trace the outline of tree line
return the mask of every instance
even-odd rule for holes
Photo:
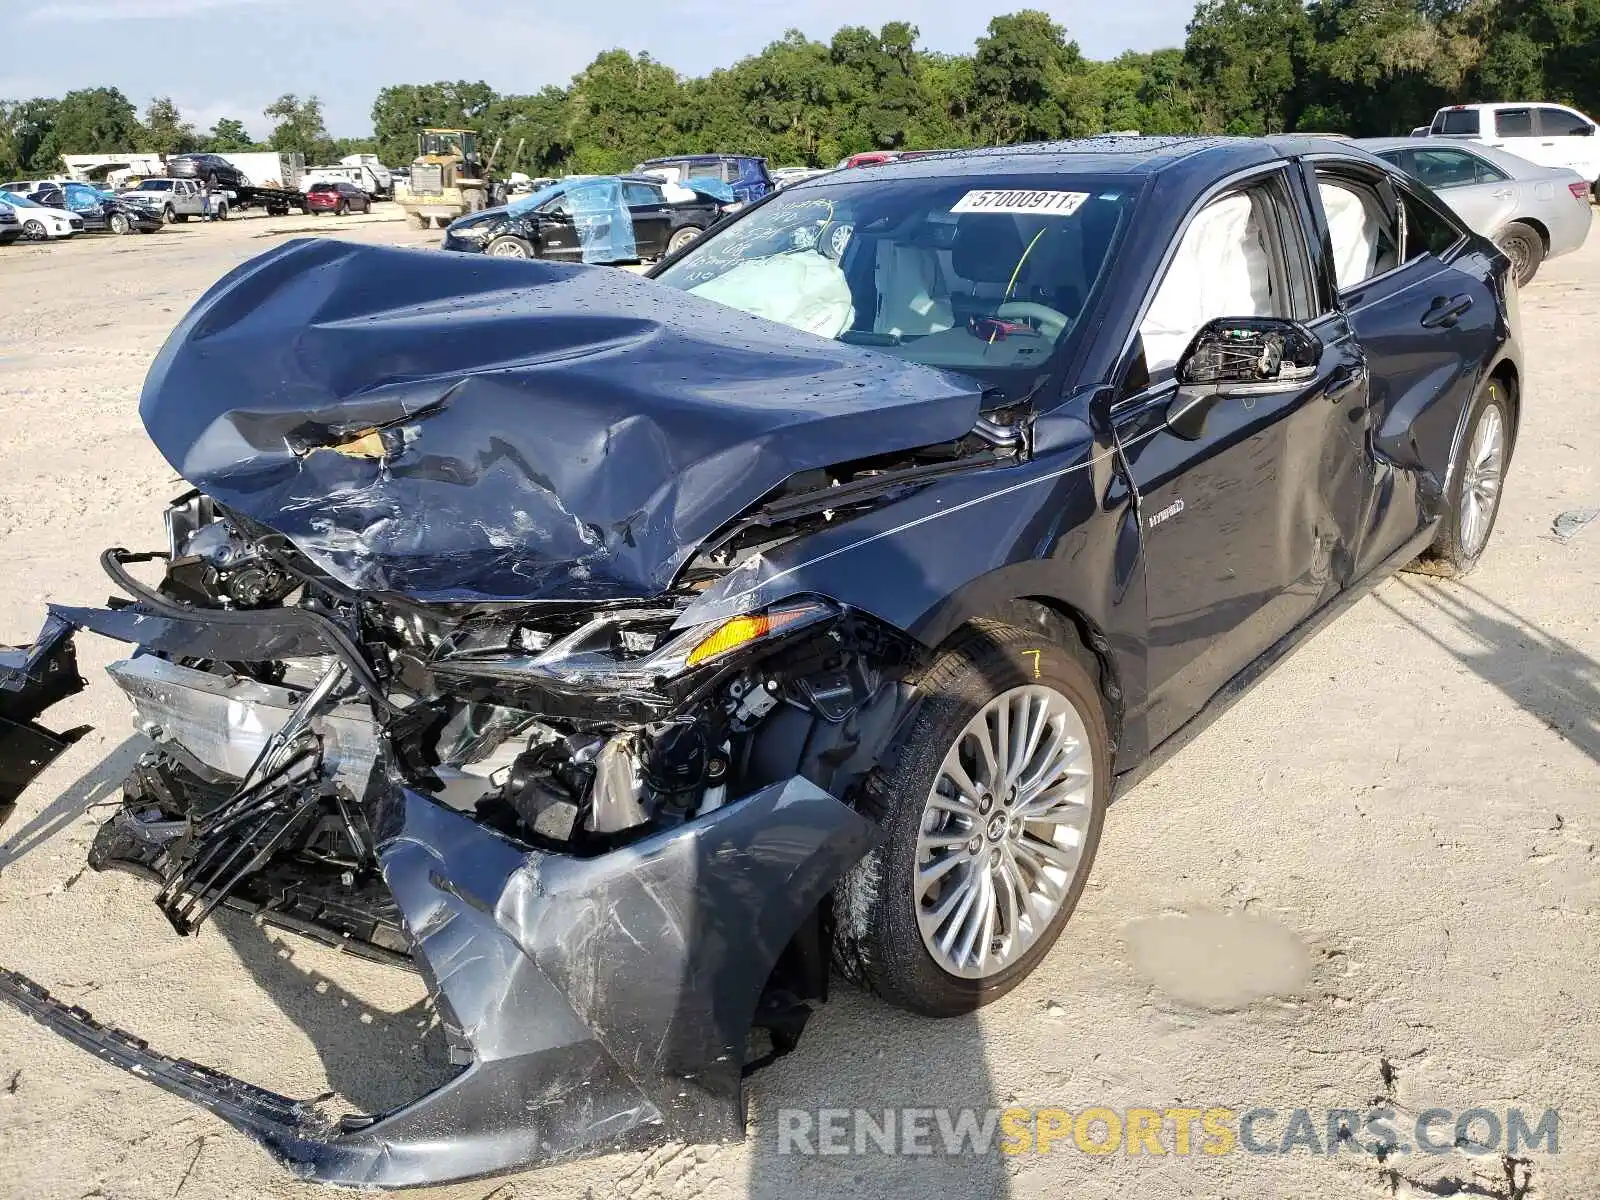
[[[393,165],[412,160],[419,125],[476,128],[488,146],[503,139],[499,168],[539,174],[618,171],[654,155],[713,150],[762,154],[776,165],[828,166],[854,151],[1004,144],[1110,132],[1262,134],[1304,130],[1368,136],[1407,132],[1446,103],[1514,98],[1565,101],[1592,113],[1600,106],[1600,0],[1199,0],[1183,46],[1092,61],[1046,13],[1028,10],[996,17],[966,56],[920,49],[917,27],[907,22],[841,28],[826,42],[793,31],[756,54],[702,77],[685,77],[647,54],[607,50],[564,86],[503,96],[480,80],[386,86],[375,97],[370,138],[329,138],[318,98],[285,95],[265,110],[273,132],[258,146],[235,118],[198,132],[166,97],[152,100],[143,116],[117,88],[91,88],[52,98],[0,102],[0,175],[56,171],[60,153],[270,149],[300,152],[312,163],[369,150]]]

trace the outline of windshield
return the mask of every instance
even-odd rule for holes
[[[536,209],[566,192],[566,184],[556,184],[547,186],[511,201],[506,207],[510,213],[517,214]]]
[[[7,191],[0,191],[0,200],[15,207],[34,208],[43,206],[23,196]]]
[[[172,180],[146,180],[140,183],[136,190],[145,191],[162,191],[171,190],[173,184]]]
[[[829,339],[874,347],[936,367],[1031,370],[1045,363],[1068,340],[1085,311],[1132,205],[1137,185],[1126,179],[1021,175],[973,179],[894,179],[796,186],[719,232],[705,237],[681,259],[656,277],[660,282]]]

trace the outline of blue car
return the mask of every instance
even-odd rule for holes
[[[747,204],[763,198],[777,187],[769,174],[766,158],[751,156],[709,154],[674,156],[648,160],[635,167],[636,174],[658,171],[664,168],[676,169],[681,183],[690,179],[710,178],[728,184],[739,202]]]
[[[427,983],[459,1074],[406,1105],[342,1117],[158,1051],[7,968],[0,999],[96,1055],[244,1130],[299,1178],[368,1189],[453,1182],[665,1139],[712,1143],[745,1135],[744,1075],[794,1047],[836,964],[883,1001],[928,1017],[967,1013],[1015,988],[1050,952],[1085,890],[1111,799],[1198,732],[1308,636],[1397,568],[1459,577],[1485,554],[1516,439],[1523,381],[1510,261],[1414,179],[1348,143],[1282,139],[1117,139],[934,155],[804,180],[710,230],[651,274],[306,238],[275,246],[214,284],[175,329],[149,371],[139,411],[154,444],[189,486],[165,511],[165,544],[101,556],[122,602],[52,606],[32,646],[0,649],[0,799],[85,731],[49,729],[45,710],[82,688],[73,638],[82,630],[130,647],[108,670],[149,738],[89,849],[89,865],[140,876],[175,933],[191,934],[222,906],[371,958],[414,965]],[[747,1063],[753,1025],[773,1050]]]

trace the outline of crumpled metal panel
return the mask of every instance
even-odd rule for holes
[[[959,437],[973,428],[981,387],[962,377],[805,334],[622,272],[317,241],[290,242],[234,270],[203,297],[170,337],[145,382],[140,413],[155,444],[183,478],[238,511],[283,533],[330,574],[353,588],[396,591],[433,601],[639,598],[661,593],[700,541],[797,471]]]
[[[283,1097],[218,1072],[156,1053],[131,1034],[105,1028],[20,975],[0,970],[0,998],[103,1059],[199,1105],[253,1137],[298,1176],[325,1183],[388,1188],[457,1181],[670,1138],[706,1143],[744,1136],[741,1074],[750,1019],[773,965],[802,920],[879,836],[876,826],[819,788],[796,777],[770,786],[695,822],[590,860],[527,851],[419,793],[399,788],[383,797],[374,820],[383,875],[403,913],[416,961],[436,998],[446,1033],[466,1069],[432,1093],[376,1119],[330,1122],[314,1102]]]

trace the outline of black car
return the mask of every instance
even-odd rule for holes
[[[0,997],[73,1041],[241,1128],[302,1178],[369,1188],[447,1182],[657,1139],[721,1141],[745,1134],[742,1082],[752,1023],[785,1053],[828,984],[830,959],[886,1002],[933,1017],[967,1012],[1009,991],[1048,954],[1084,889],[1110,800],[1202,728],[1294,647],[1394,569],[1464,575],[1486,550],[1517,433],[1522,377],[1508,260],[1413,179],[1354,147],[1285,139],[1119,139],[939,155],[805,180],[750,208],[647,277],[312,239],[273,248],[212,287],[171,335],[147,378],[139,410],[158,449],[192,487],[166,511],[167,546],[101,559],[125,600],[103,607],[53,605],[34,645],[0,654],[0,702],[11,729],[0,777],[18,788],[71,739],[38,723],[46,707],[79,689],[74,629],[133,645],[109,670],[153,740],[89,851],[90,864],[156,880],[156,903],[178,933],[192,933],[218,905],[422,971],[461,1073],[407,1106],[341,1118],[153,1049],[12,972],[0,972]]]
[[[171,177],[199,179],[212,186],[228,189],[247,187],[251,183],[242,172],[222,156],[211,153],[190,153],[171,157],[167,161],[167,175]]]
[[[84,232],[105,231],[121,234],[154,232],[161,229],[164,223],[160,215],[143,206],[99,191],[86,183],[49,184],[28,194],[28,198],[42,205],[70,211],[82,219]]]
[[[664,257],[686,246],[722,218],[723,206],[713,198],[697,195],[692,199],[669,201],[659,178],[620,176],[565,180],[499,207],[460,217],[446,229],[441,248],[446,250],[515,258],[538,258],[596,263],[630,262]]]

